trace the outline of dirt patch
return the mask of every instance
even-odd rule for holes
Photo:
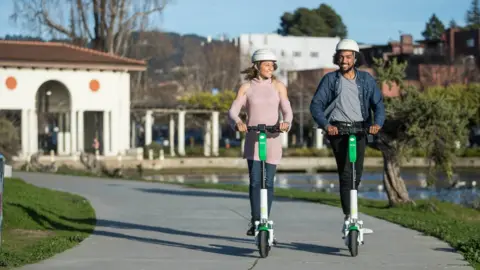
[[[25,236],[31,238],[42,238],[52,236],[55,234],[53,231],[37,230],[33,230],[17,229],[13,229],[12,232],[20,236]]]

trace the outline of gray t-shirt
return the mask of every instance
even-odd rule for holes
[[[341,92],[339,97],[336,101],[336,103],[331,115],[330,121],[353,122],[359,122],[364,121],[361,111],[361,107],[359,97],[359,91],[356,83],[355,78],[351,80],[344,77],[345,76],[340,76],[340,90]]]

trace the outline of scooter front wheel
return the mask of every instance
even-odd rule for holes
[[[258,246],[260,254],[261,257],[264,258],[268,256],[270,249],[269,243],[268,242],[269,238],[268,231],[262,230],[258,233],[259,240],[258,238]]]
[[[356,230],[351,230],[348,235],[348,246],[351,256],[356,257],[358,254],[358,248],[359,244],[358,239],[358,233],[360,233]]]

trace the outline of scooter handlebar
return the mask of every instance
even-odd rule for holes
[[[361,134],[366,135],[368,144],[369,143],[374,143],[376,139],[376,135],[374,135],[369,132],[369,128],[365,127],[340,127],[342,128],[337,127],[338,131],[338,135],[354,135]]]
[[[256,126],[247,126],[247,131],[265,131],[273,133],[276,132],[282,132],[280,131],[280,127],[277,123],[277,125],[271,125],[259,124]]]
[[[337,127],[338,133],[338,135],[342,135],[359,134],[363,134],[367,135],[371,133],[369,133],[369,128],[349,127]]]

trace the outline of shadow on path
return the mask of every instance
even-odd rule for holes
[[[242,193],[244,192],[237,193],[233,193],[236,191],[227,191],[221,190],[213,191],[201,190],[181,189],[177,190],[177,189],[151,188],[133,188],[136,190],[147,193],[152,193],[168,195],[179,196],[205,197],[214,198],[248,199],[249,199],[248,193]],[[274,201],[279,202],[301,202],[299,201],[307,202],[307,201],[320,203],[325,204],[330,206],[335,205],[339,202],[339,198],[318,198],[318,200],[313,199],[311,200],[302,200],[284,197],[276,196],[274,194]]]
[[[258,255],[248,255],[258,251],[254,244],[254,240],[251,236],[243,238],[219,235],[207,234],[157,226],[153,226],[109,220],[96,219],[96,227],[92,234],[96,235],[129,240],[141,242],[189,249],[231,256],[248,257],[258,258]],[[125,234],[117,232],[102,230],[102,228],[151,231],[163,234],[183,236],[198,238],[222,240],[251,245],[253,248],[247,248],[215,244],[203,245],[196,245],[185,243],[177,242],[161,239],[161,235],[158,235],[158,238],[149,238]],[[342,249],[332,247],[303,243],[280,243],[275,248],[296,250],[329,255],[342,256],[348,256],[340,253]],[[83,219],[73,219],[56,215],[60,218],[71,222],[80,223],[91,223],[93,220]],[[48,220],[48,217],[43,216],[37,220]],[[54,215],[56,213],[49,212]]]
[[[193,250],[218,254],[222,255],[226,255],[240,257],[247,257],[256,258],[259,256],[249,255],[257,250],[255,249],[247,248],[214,244],[204,245],[197,245],[185,243],[170,241],[161,239],[141,237],[137,236],[123,234],[115,232],[106,231],[100,230],[95,230],[92,235],[97,235],[109,237],[129,240],[153,244],[174,247],[183,248]]]
[[[305,243],[292,242],[290,243],[281,243],[276,247],[287,248],[300,251],[329,255],[347,257],[351,257],[348,255],[340,252],[344,251],[348,251],[348,250],[344,248],[340,249],[340,248],[313,244]]]

